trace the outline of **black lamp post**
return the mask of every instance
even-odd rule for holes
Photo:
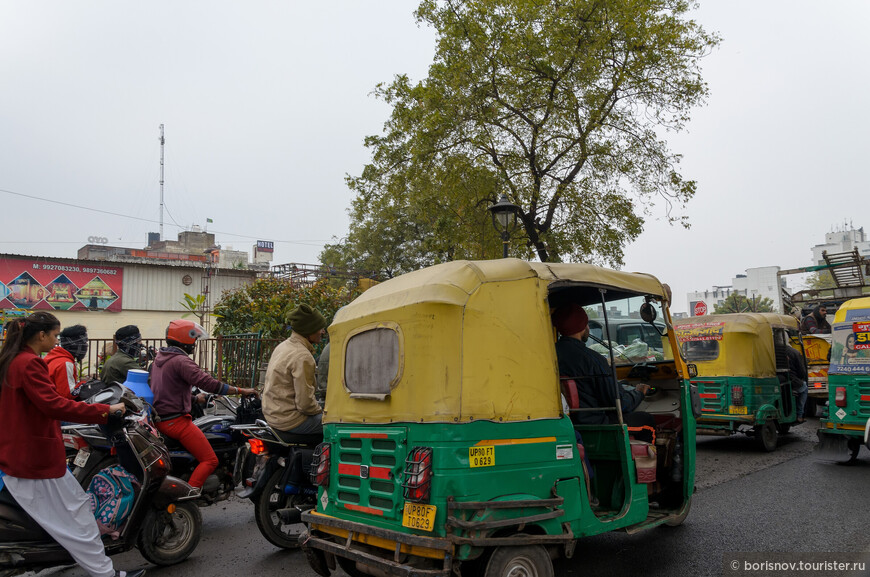
[[[503,258],[507,258],[508,254],[508,246],[511,234],[517,225],[517,217],[520,207],[510,202],[505,194],[501,194],[499,201],[487,208],[492,213],[493,225],[500,234],[503,242]]]

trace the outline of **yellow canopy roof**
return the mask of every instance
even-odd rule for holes
[[[466,422],[480,419],[508,421],[558,417],[561,412],[556,358],[548,297],[551,286],[579,287],[578,297],[600,302],[599,288],[607,289],[608,300],[635,294],[665,296],[661,283],[652,275],[614,271],[586,264],[536,263],[515,259],[488,261],[455,261],[412,272],[376,285],[338,311],[329,330],[332,351],[324,422]],[[346,386],[345,366],[347,343],[358,334],[372,328],[393,330],[398,336],[400,356],[397,376],[388,395],[381,398],[353,396]]]
[[[730,376],[773,377],[776,373],[776,365],[772,328],[779,328],[797,330],[799,326],[795,317],[773,313],[732,313],[699,316],[673,321],[678,342],[709,340],[719,341],[718,357],[711,360],[699,361],[687,360],[697,365],[699,377]]]
[[[870,309],[870,297],[863,297],[860,298],[848,300],[839,307],[835,315],[834,322],[845,322],[847,311],[859,309]]]

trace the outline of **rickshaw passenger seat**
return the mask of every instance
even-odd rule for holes
[[[577,383],[574,379],[562,376],[560,380],[562,392],[568,404],[569,408],[574,409],[579,408],[579,395]]]

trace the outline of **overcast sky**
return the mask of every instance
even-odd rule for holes
[[[159,124],[166,125],[164,238],[174,239],[180,230],[206,223],[222,247],[248,251],[257,239],[276,241],[275,263],[315,263],[323,244],[345,234],[350,196],[343,177],[358,174],[369,158],[362,139],[379,132],[391,109],[371,96],[374,86],[404,72],[415,81],[424,78],[433,55],[435,34],[414,24],[412,0],[335,0],[320,2],[39,1],[0,0],[0,227],[0,253],[70,257],[93,236],[107,237],[109,244],[141,248],[159,225]],[[685,292],[727,284],[746,268],[777,265],[787,269],[811,264],[811,246],[822,243],[826,232],[845,224],[870,227],[865,189],[870,112],[867,108],[870,4],[864,1],[705,0],[694,16],[708,29],[720,33],[724,41],[701,65],[711,93],[707,106],[695,110],[687,132],[668,136],[672,149],[683,154],[682,174],[698,181],[698,193],[686,209],[693,226],[689,232],[661,221],[662,208],[655,208],[640,239],[626,249],[626,270],[652,272],[675,289],[675,311],[686,311]],[[112,215],[67,205],[96,208]]]

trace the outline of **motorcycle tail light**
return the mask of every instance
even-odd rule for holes
[[[846,391],[846,387],[837,387],[835,390],[835,405],[838,407],[847,407]]]
[[[68,434],[63,434],[63,440],[65,447],[71,448],[77,450],[81,449],[88,446],[87,441],[82,437],[78,435]]]
[[[410,452],[406,460],[403,485],[405,501],[421,503],[428,503],[430,499],[432,475],[432,462],[433,452],[431,447],[414,447]]]
[[[267,452],[266,445],[262,440],[256,439],[249,439],[248,442],[252,454],[257,455],[262,454]]]
[[[744,405],[744,401],[743,386],[731,386],[731,394],[732,404],[738,406]]]
[[[328,487],[330,472],[330,462],[331,444],[324,442],[318,445],[313,453],[310,477],[311,483],[316,486]]]

